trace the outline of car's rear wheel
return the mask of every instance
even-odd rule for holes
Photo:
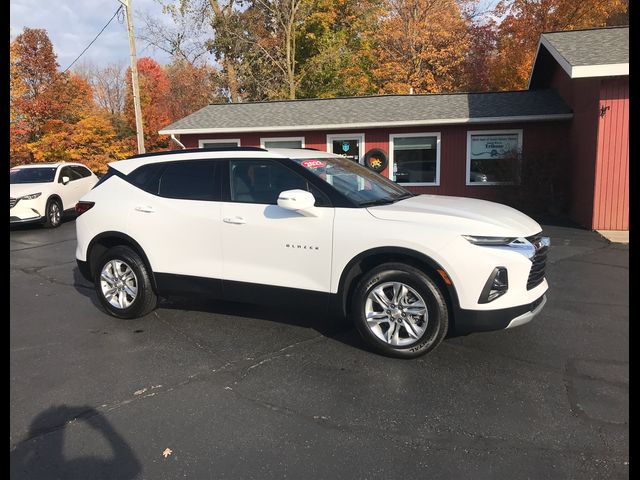
[[[143,316],[152,311],[157,303],[157,296],[153,290],[149,272],[145,264],[138,254],[130,248],[125,246],[117,246],[108,250],[103,256],[95,269],[94,284],[96,292],[101,303],[110,314],[119,318],[135,318]]]
[[[45,220],[44,224],[46,228],[57,228],[61,224],[62,212],[62,207],[60,201],[54,198],[48,200],[46,207],[45,216]]]
[[[437,347],[445,337],[448,326],[448,311],[446,301],[437,284],[425,273],[411,266],[400,263],[389,263],[378,266],[364,275],[354,290],[351,313],[358,331],[366,342],[376,350],[386,355],[402,358],[412,358],[423,355]]]

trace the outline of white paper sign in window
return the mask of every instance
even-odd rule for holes
[[[482,132],[468,132],[468,175],[467,184],[486,184],[513,183],[518,181],[519,164],[522,142],[522,135],[521,131],[486,133]]]

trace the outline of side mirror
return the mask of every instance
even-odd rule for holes
[[[305,216],[317,216],[314,206],[315,204],[315,197],[309,192],[304,190],[297,189],[280,192],[277,202],[278,206],[284,209],[294,211]]]
[[[64,176],[63,175],[62,180],[63,185],[67,185],[69,183],[70,179],[68,176]]]

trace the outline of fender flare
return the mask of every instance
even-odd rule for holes
[[[444,268],[437,262],[430,257],[418,251],[401,247],[376,247],[362,252],[357,255],[350,260],[343,269],[340,278],[337,291],[339,304],[336,306],[341,314],[346,316],[348,313],[348,307],[349,293],[354,285],[354,281],[363,270],[362,265],[369,259],[373,257],[396,256],[408,257],[415,260],[418,266],[423,268],[427,266],[430,271],[427,272],[439,286],[444,287],[444,293],[451,305],[451,315],[455,317],[455,312],[459,311],[459,302],[457,293],[454,285],[446,283],[441,276],[437,274],[437,270],[442,270],[451,278]]]
[[[106,231],[95,236],[89,243],[87,250],[87,256],[86,256],[92,278],[95,273],[94,269],[96,265],[92,265],[92,250],[96,244],[105,239],[114,239],[121,240],[123,244],[131,246],[143,261],[150,275],[153,289],[157,294],[157,285],[154,272],[146,255],[143,249],[138,242],[128,235],[122,232],[116,231]]]

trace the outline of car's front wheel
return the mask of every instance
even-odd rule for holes
[[[95,270],[94,283],[96,292],[101,303],[110,314],[119,318],[135,318],[143,316],[152,311],[157,303],[157,296],[153,290],[149,272],[145,264],[138,254],[130,248],[125,246],[117,246],[108,250],[102,257]]]
[[[444,338],[448,327],[448,311],[446,301],[437,284],[425,273],[411,266],[400,263],[388,263],[379,266],[364,275],[356,287],[351,304],[351,313],[358,331],[366,342],[379,352],[391,356],[402,358],[413,358],[427,353],[437,347]]]
[[[44,224],[46,228],[57,228],[61,224],[62,214],[62,206],[59,200],[52,198],[47,202],[45,214],[45,219]]]

